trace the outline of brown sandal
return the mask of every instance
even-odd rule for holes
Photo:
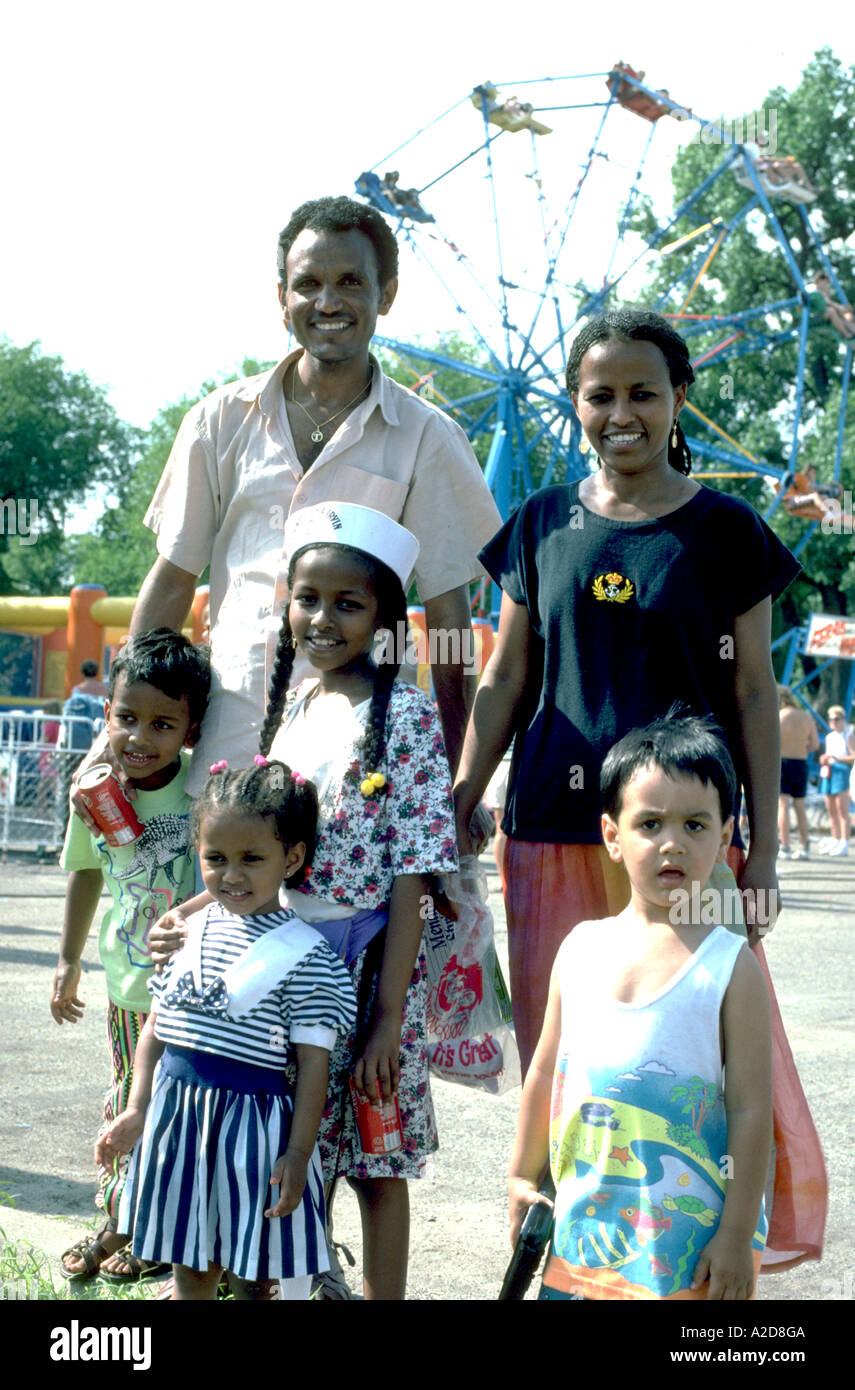
[[[103,1261],[110,1257],[110,1253],[105,1248],[102,1242],[103,1235],[116,1233],[116,1224],[114,1219],[110,1219],[95,1235],[84,1237],[63,1252],[60,1258],[60,1272],[62,1277],[70,1281],[87,1281],[97,1274]],[[80,1256],[83,1261],[83,1270],[69,1270],[65,1264],[66,1258],[72,1255]]]
[[[114,1283],[134,1283],[145,1279],[157,1277],[162,1274],[171,1272],[172,1268],[171,1264],[145,1260],[135,1256],[132,1252],[132,1247],[130,1242],[107,1258],[116,1258],[122,1261],[128,1268],[126,1273],[117,1273],[110,1271],[99,1270],[99,1278]]]

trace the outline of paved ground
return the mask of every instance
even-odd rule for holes
[[[76,1027],[54,1025],[48,1007],[62,914],[64,875],[56,868],[19,856],[0,868],[0,938],[3,1089],[1,1186],[14,1200],[14,1208],[0,1208],[0,1224],[10,1240],[30,1240],[55,1257],[80,1234],[91,1213],[92,1177],[91,1147],[106,1071],[104,983],[93,939],[88,945],[82,990],[88,1017]],[[824,1145],[831,1181],[831,1203],[824,1262],[761,1280],[762,1300],[851,1300],[855,1294],[855,1263],[851,1251],[853,1198],[851,1077],[855,1071],[852,934],[855,923],[855,859],[781,865],[785,912],[766,948],[794,1055]],[[434,1086],[442,1146],[425,1180],[414,1185],[409,1298],[416,1300],[494,1300],[508,1258],[504,1181],[519,1092],[497,1099],[439,1082]],[[359,1258],[360,1239],[355,1201],[346,1188],[336,1200],[336,1231]],[[487,856],[500,951],[504,949],[504,920],[491,858]]]

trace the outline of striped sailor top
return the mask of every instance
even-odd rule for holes
[[[345,1034],[355,1021],[356,1002],[349,972],[321,938],[282,980],[271,979],[270,990],[257,1005],[236,1020],[226,1015],[216,994],[217,981],[264,933],[298,919],[288,908],[264,915],[235,916],[217,903],[207,907],[201,941],[199,993],[186,984],[187,977],[179,978],[174,955],[161,976],[154,975],[149,982],[157,1038],[174,1046],[218,1055],[262,1067],[286,1071],[294,1061],[293,1046],[300,1042],[333,1049],[337,1034]]]

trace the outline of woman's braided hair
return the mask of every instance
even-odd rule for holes
[[[336,545],[335,549],[347,553],[362,567],[373,588],[378,607],[377,626],[389,629],[392,636],[386,645],[380,665],[369,667],[374,684],[362,753],[366,771],[377,771],[385,755],[386,718],[393,687],[399,671],[403,653],[397,640],[398,634],[406,632],[406,598],[399,578],[384,562],[354,547]],[[272,668],[267,708],[260,736],[260,752],[267,756],[280,723],[293,667],[295,650],[286,603],[283,615]],[[288,585],[290,591],[297,560],[308,550],[330,546],[328,541],[300,548],[289,560]]]
[[[626,308],[612,310],[597,316],[584,325],[571,346],[565,373],[567,389],[571,395],[578,395],[580,366],[585,355],[593,346],[615,340],[624,341],[648,341],[660,349],[666,361],[672,386],[689,385],[695,380],[686,343],[666,319],[651,310]],[[672,444],[669,434],[668,462],[677,472],[688,475],[691,470],[692,456],[678,420],[676,427],[677,446]]]
[[[254,765],[248,769],[219,771],[211,775],[193,806],[191,826],[194,840],[198,847],[201,822],[206,814],[228,811],[238,815],[257,816],[273,819],[275,837],[288,849],[295,844],[306,843],[306,853],[302,865],[287,881],[289,887],[296,887],[303,882],[313,857],[317,840],[318,800],[314,783],[302,778],[297,782],[287,764],[273,760],[262,766]]]

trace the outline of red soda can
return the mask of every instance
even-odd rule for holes
[[[81,800],[110,845],[115,846],[127,845],[137,840],[143,832],[143,826],[137,817],[131,804],[123,793],[121,786],[108,764],[103,763],[92,766],[79,778],[78,787]]]
[[[388,1101],[373,1102],[366,1096],[360,1095],[351,1076],[349,1083],[358,1132],[363,1153],[370,1155],[383,1155],[401,1149],[403,1142],[401,1119],[397,1093]]]

